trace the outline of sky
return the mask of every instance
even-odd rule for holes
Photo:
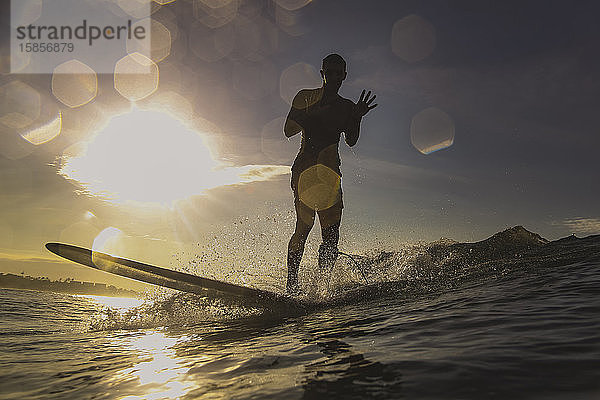
[[[348,74],[339,94],[356,102],[362,89],[374,91],[379,105],[362,119],[360,142],[352,148],[340,143],[345,204],[339,248],[352,254],[399,249],[404,243],[429,242],[445,237],[460,241],[478,241],[518,224],[551,240],[574,234],[580,237],[600,233],[599,184],[600,113],[600,56],[597,51],[599,4],[595,1],[470,1],[178,0],[152,3],[154,77],[134,81],[131,75],[113,74],[72,75],[10,73],[10,48],[8,27],[2,32],[0,90],[0,272],[99,281],[127,286],[126,281],[58,260],[43,247],[46,242],[58,241],[110,250],[113,254],[239,283],[256,276],[284,284],[286,246],[295,224],[289,170],[299,146],[299,136],[286,140],[282,129],[292,96],[300,89],[320,86],[319,65],[326,54],[338,53],[346,59]],[[318,223],[308,239],[306,263],[312,263],[320,240]],[[2,27],[9,25],[9,1],[2,2]]]

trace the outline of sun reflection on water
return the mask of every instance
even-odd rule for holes
[[[93,295],[78,295],[81,297],[87,298],[92,300],[98,303],[103,306],[109,307],[111,309],[125,310],[135,308],[140,306],[144,303],[144,299],[136,298],[116,297]]]
[[[130,368],[121,371],[120,375],[125,378],[135,377],[139,382],[139,395],[128,395],[119,398],[123,400],[144,399],[167,399],[179,398],[188,392],[192,386],[191,382],[181,381],[180,377],[185,376],[188,370],[178,362],[173,347],[178,342],[185,339],[185,337],[171,338],[159,331],[154,331],[130,339],[126,344],[134,352],[140,355],[142,361]]]

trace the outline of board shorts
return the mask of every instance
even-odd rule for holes
[[[330,169],[328,170],[337,175],[337,181],[328,182],[326,181],[319,181],[319,187],[327,193],[324,200],[320,199],[321,206],[314,206],[304,200],[299,192],[300,180],[301,174],[309,169],[302,171],[297,171],[293,167],[291,177],[291,186],[294,196],[294,203],[297,211],[301,208],[308,209],[319,212],[335,207],[341,210],[343,207],[343,195],[341,183],[341,176]]]

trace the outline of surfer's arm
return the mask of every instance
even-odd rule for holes
[[[307,114],[306,95],[303,91],[299,91],[293,100],[291,108],[286,119],[284,127],[284,133],[287,138],[291,137],[303,130],[307,118]]]
[[[375,99],[375,95],[371,96],[371,90],[365,94],[365,90],[363,90],[356,104],[349,100],[349,116],[347,126],[345,132],[345,142],[351,147],[357,143],[360,131],[360,124],[363,116],[367,114],[371,109],[375,108],[378,104],[372,104]]]
[[[302,131],[302,127],[299,122],[300,122],[298,117],[294,115],[293,110],[294,112],[293,108],[288,115],[285,124],[284,129],[284,133],[287,138],[291,137]]]
[[[345,135],[345,141],[349,147],[353,147],[357,142],[359,138],[360,130],[360,125],[362,118],[361,116],[357,116],[351,113],[348,120],[346,128],[344,131]]]

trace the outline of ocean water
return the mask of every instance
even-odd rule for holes
[[[398,399],[600,399],[600,236],[533,245],[531,239],[512,238],[510,243],[494,241],[481,245],[438,243],[411,250],[375,254],[358,259],[371,284],[337,285],[319,307],[294,315],[265,310],[226,307],[191,294],[170,293],[141,300],[82,296],[0,288],[0,399],[197,399],[303,398]]]

